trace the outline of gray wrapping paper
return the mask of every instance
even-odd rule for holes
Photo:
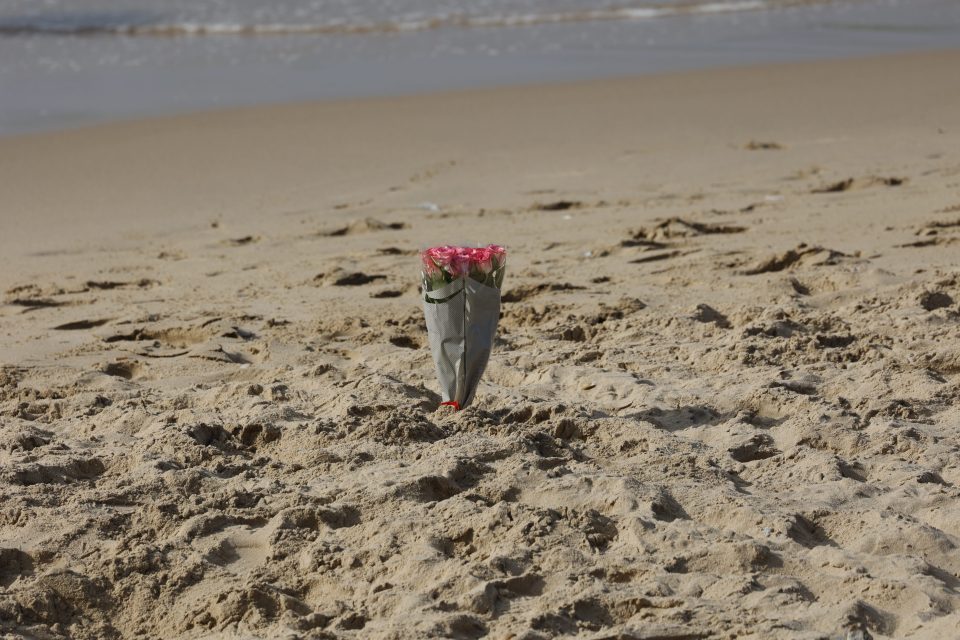
[[[423,304],[428,333],[428,338],[436,368],[443,402],[456,402],[460,408],[464,408],[472,402],[480,380],[489,360],[498,323],[500,308],[500,290],[467,277],[458,279],[439,289],[425,292]]]

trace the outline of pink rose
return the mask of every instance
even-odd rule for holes
[[[439,278],[442,274],[442,270],[432,260],[428,260],[424,262],[424,272],[427,277],[431,279]]]
[[[454,247],[442,246],[429,249],[428,251],[436,264],[442,267],[446,267],[452,262],[454,254]]]
[[[492,273],[504,266],[506,252],[504,248],[498,245],[492,244],[485,247],[458,247],[447,245],[432,247],[424,250],[420,253],[423,264],[423,272],[426,278],[437,280],[445,277],[454,278],[470,276],[482,281]]]
[[[490,274],[493,270],[493,252],[488,248],[479,248],[474,253],[474,263],[476,268],[484,274]]]
[[[502,246],[491,244],[487,248],[491,253],[492,261],[495,269],[501,268],[505,263],[506,251]]]
[[[453,277],[465,276],[469,274],[472,254],[470,249],[466,247],[454,247],[452,252],[451,261],[449,267],[450,272]]]

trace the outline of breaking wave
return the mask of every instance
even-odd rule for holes
[[[203,23],[123,22],[76,17],[72,18],[38,17],[0,20],[0,36],[46,35],[188,37],[211,36],[279,36],[321,34],[361,34],[394,33],[450,28],[477,28],[510,27],[583,22],[645,20],[682,15],[751,11],[817,3],[810,0],[743,0],[731,2],[708,2],[619,7],[553,12],[489,15],[447,14],[415,19],[398,18],[379,22],[335,19],[320,22],[247,24],[243,23]]]

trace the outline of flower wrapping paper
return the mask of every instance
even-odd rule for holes
[[[506,250],[496,244],[483,247],[458,247],[446,245],[427,249],[421,252],[423,288],[423,306],[431,351],[436,368],[443,403],[462,410],[472,402],[478,385],[488,363],[496,333],[500,309],[500,294],[506,262]]]

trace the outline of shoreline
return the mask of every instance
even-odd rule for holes
[[[433,94],[437,92],[633,76],[764,63],[843,58],[954,47],[960,33],[960,11],[947,0],[917,0],[906,6],[881,0],[858,0],[803,6],[626,21],[570,23],[493,28],[489,30],[456,29],[363,36],[272,36],[268,39],[191,37],[179,39],[43,36],[0,36],[0,134],[67,128],[90,123],[152,117],[233,106],[278,104],[331,99]],[[145,0],[117,0],[137,6]]]
[[[637,74],[625,74],[578,79],[483,86],[409,93],[397,93],[261,103],[192,110],[155,115],[138,116],[55,129],[0,135],[0,143],[103,130],[118,127],[125,127],[211,117],[219,115],[227,116],[244,112],[314,108],[337,105],[388,103],[397,101],[438,99],[513,92],[524,93],[554,89],[583,90],[592,86],[636,84],[659,79],[692,77],[711,74],[787,71],[793,67],[828,66],[834,63],[846,63],[853,64],[887,60],[894,61],[920,57],[941,57],[960,53],[960,49],[948,47],[901,51],[862,55],[853,54],[834,57],[819,57],[770,62],[755,62],[652,72]]]

